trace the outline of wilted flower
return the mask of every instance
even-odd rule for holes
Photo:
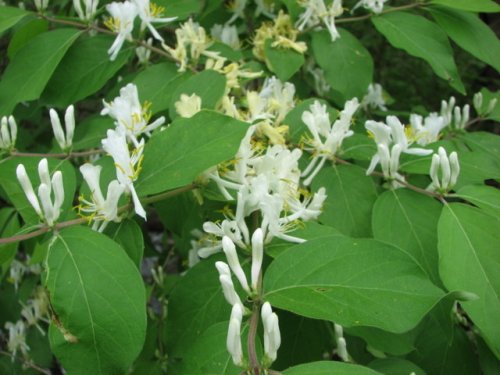
[[[238,36],[238,32],[236,26],[225,25],[215,24],[210,31],[212,37],[217,40],[227,45],[236,50],[240,48],[240,41]]]
[[[27,355],[27,353],[30,349],[26,342],[26,327],[23,321],[19,320],[14,324],[10,322],[5,322],[5,327],[9,332],[7,345],[7,349],[15,356],[19,349],[23,355]]]
[[[175,102],[175,107],[176,111],[180,116],[185,118],[189,118],[193,116],[201,110],[202,100],[199,96],[193,93],[192,95],[181,94],[179,101]]]

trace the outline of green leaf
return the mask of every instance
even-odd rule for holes
[[[367,136],[363,134],[353,134],[353,135],[345,139],[342,144],[342,149],[340,155],[343,159],[366,160],[370,160],[377,151],[376,145],[374,141]]]
[[[333,361],[322,361],[318,362],[314,362],[295,366],[282,372],[283,375],[380,375],[382,374],[369,368],[363,366]]]
[[[43,19],[31,19],[26,22],[20,27],[16,31],[12,37],[7,50],[7,55],[11,60],[18,50],[19,50],[34,37],[42,33],[47,31],[49,26],[47,21]]]
[[[456,194],[459,197],[470,202],[491,214],[492,215],[500,215],[500,191],[496,188],[488,186],[482,185],[468,185],[458,190]]]
[[[122,246],[125,251],[140,271],[140,267],[144,251],[144,242],[142,230],[136,222],[130,219],[126,219],[118,223],[111,223],[106,227],[105,234],[106,234],[117,243]]]
[[[388,375],[415,374],[413,375],[427,375],[423,370],[413,363],[407,360],[399,358],[384,358],[372,361],[369,365],[369,367],[383,374]]]
[[[326,187],[327,197],[319,221],[327,225],[334,227],[344,234],[357,237],[371,236],[371,221],[370,219],[373,205],[377,197],[375,186],[372,177],[366,175],[365,171],[361,168],[353,165],[335,165],[330,168],[323,168],[313,181],[312,186],[314,192],[321,187]]]
[[[237,367],[233,364],[232,358],[226,347],[226,341],[229,321],[223,321],[215,324],[206,329],[186,352],[179,369],[173,371],[174,374],[205,375],[232,375],[241,373],[241,368]],[[242,326],[241,339],[244,344],[247,339],[248,326]],[[243,345],[243,352],[245,357],[248,358],[246,347],[248,346]]]
[[[416,334],[415,333],[416,328],[411,331],[400,334],[391,333],[377,328],[369,327],[351,327],[344,330],[350,335],[361,337],[369,347],[379,351],[393,355],[401,356],[409,353],[415,350],[414,342]]]
[[[51,348],[67,372],[73,374],[123,374],[140,352],[144,342],[146,329],[146,296],[143,282],[139,271],[121,247],[104,235],[93,231],[86,227],[73,227],[62,230],[51,244],[47,257],[44,284],[48,290],[52,309],[55,315],[50,326],[49,336]]]
[[[230,314],[230,307],[224,298],[215,266],[215,261],[222,260],[222,256],[215,256],[201,262],[189,270],[172,291],[169,298],[169,309],[167,323],[167,346],[170,358],[179,361],[188,353],[190,348],[196,343],[205,330],[216,323],[227,321]]]
[[[160,6],[164,7],[165,9],[161,16],[162,18],[169,17],[177,17],[177,21],[183,20],[189,17],[189,16],[197,14],[201,9],[204,3],[197,0],[156,0],[155,3]]]
[[[496,121],[500,121],[500,91],[492,92],[486,88],[481,88],[481,92],[483,95],[483,107],[482,105],[483,111],[487,109],[491,99],[492,99],[496,98],[497,100],[496,104],[492,112],[485,116],[489,119],[495,120]],[[468,133],[471,134],[473,133]]]
[[[331,85],[332,89],[338,92],[343,96],[344,100],[348,100],[354,97],[362,98],[365,94],[369,85],[372,81],[373,77],[373,60],[369,52],[357,38],[346,30],[339,28],[340,38],[333,43],[328,32],[324,31],[312,33],[312,51],[315,58],[320,67],[325,71],[325,75],[327,82]]]
[[[181,73],[177,73],[177,66],[173,63],[160,63],[148,67],[137,75],[133,81],[133,83],[137,86],[140,98],[143,101],[147,101],[151,103],[151,110],[153,114],[169,108],[172,95],[176,88],[190,77],[191,73],[187,72]]]
[[[429,374],[447,374],[462,375],[479,374],[480,372],[474,346],[462,327],[458,326],[456,322],[455,315],[451,312],[455,304],[455,299],[452,295],[448,295],[445,299],[441,300],[424,319],[420,325],[416,329],[419,333],[414,345],[416,349],[406,357]]]
[[[302,226],[288,234],[305,240],[309,240],[336,235],[343,236],[337,229],[326,225],[322,225],[314,221],[310,221],[302,224]],[[267,254],[274,258],[276,257],[289,248],[296,244],[276,238],[268,245],[266,245],[265,250],[266,254]]]
[[[0,233],[2,238],[10,237],[16,235],[20,227],[18,216],[13,208],[2,208],[0,211]],[[10,265],[16,254],[19,246],[19,242],[11,242],[13,243],[1,244],[0,247],[0,281],[11,266]]]
[[[405,251],[417,261],[436,285],[441,285],[438,273],[437,226],[442,207],[438,201],[428,196],[406,189],[389,190],[379,196],[373,208],[372,224],[374,239],[387,242],[400,248]]]
[[[24,191],[18,181],[16,175],[16,169],[19,164],[23,164],[30,179],[35,193],[37,192],[40,181],[38,173],[38,165],[41,158],[29,157],[16,157],[11,159],[4,159],[0,164],[0,183],[13,205],[14,205],[26,224],[36,224],[40,222],[38,216],[27,199]],[[60,221],[72,214],[71,209],[73,202],[73,198],[76,188],[76,180],[74,168],[69,161],[51,158],[47,158],[50,173],[52,174],[59,169],[62,173],[65,198],[61,210]]]
[[[201,98],[201,108],[210,109],[214,109],[224,93],[226,85],[226,80],[225,76],[213,70],[206,70],[192,76],[176,88],[170,100],[169,113],[171,119],[175,119],[178,115],[175,107],[175,103],[180,100],[181,95],[184,94],[188,95],[195,94]]]
[[[13,26],[17,23],[23,18],[31,13],[18,7],[0,6],[0,34]]]
[[[453,41],[463,49],[479,59],[490,65],[500,72],[500,61],[497,56],[500,56],[500,42],[492,29],[481,20],[478,15],[467,12],[441,7],[430,7],[429,10],[435,20],[444,30]]]
[[[305,61],[303,54],[302,54],[290,49],[286,49],[271,47],[272,39],[267,39],[265,43],[265,48],[264,48],[266,63],[267,67],[282,81],[287,81],[301,68]]]
[[[102,147],[101,140],[106,138],[107,129],[114,129],[115,127],[113,121],[110,117],[106,116],[95,115],[87,118],[76,125],[73,143],[73,150],[76,151]]]
[[[279,349],[277,360],[273,364],[273,369],[279,370],[303,363],[322,360],[324,353],[331,351],[331,335],[327,328],[331,328],[331,323],[314,319],[310,319],[290,313],[286,311],[278,311],[279,323],[281,335],[281,345]]]
[[[500,316],[500,279],[498,271],[498,264],[500,264],[500,235],[498,230],[500,223],[498,217],[487,215],[476,208],[457,203],[453,203],[446,206],[443,210],[438,227],[439,242],[438,247],[440,259],[439,268],[440,274],[444,284],[449,290],[462,290],[474,293],[479,296],[479,300],[462,302],[461,305],[471,318],[494,353],[500,358],[500,325],[498,325],[498,316]]]
[[[166,129],[153,135],[145,148],[143,169],[137,182],[136,187],[139,195],[153,194],[183,186],[191,183],[203,172],[207,169],[233,157],[239,148],[239,144],[247,130],[247,124],[212,111],[202,111],[190,118],[179,118]]]
[[[276,258],[266,271],[264,281],[265,299],[275,306],[310,318],[330,320],[347,327],[356,326],[366,326],[379,328],[390,332],[401,333],[413,328],[443,295],[442,291],[431,283],[417,263],[403,251],[390,245],[371,239],[355,239],[333,236],[310,241],[293,247]]]
[[[372,17],[372,21],[379,32],[383,34],[394,47],[405,50],[410,55],[421,58],[428,62],[436,74],[440,77],[448,81],[450,85],[460,93],[465,94],[465,89],[458,73],[453,57],[453,52],[446,35],[441,28],[432,22],[421,16],[411,14],[404,12],[393,12],[374,17]]]
[[[133,48],[122,49],[114,61],[110,61],[107,52],[115,37],[107,35],[97,35],[91,37],[87,36],[81,37],[71,46],[53,74],[42,96],[42,100],[50,106],[65,107],[83,99],[93,94],[103,87],[117,72],[128,60]]]
[[[443,5],[448,7],[467,11],[476,12],[500,12],[500,6],[491,0],[448,0],[432,0],[431,2],[435,4]]]
[[[7,67],[0,82],[0,115],[10,115],[16,104],[22,101],[26,101],[38,99],[57,66],[65,54],[68,49],[81,33],[78,29],[58,29],[39,34],[23,46],[16,54],[13,59]]]

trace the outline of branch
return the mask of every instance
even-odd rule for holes
[[[252,313],[250,321],[249,334],[248,333],[247,343],[250,366],[250,370],[256,375],[260,374],[259,368],[260,366],[257,356],[256,349],[256,337],[259,320],[260,303],[257,299],[253,304]]]
[[[42,235],[52,230],[55,231],[68,227],[83,224],[89,220],[85,218],[79,218],[55,224],[53,227],[44,224],[38,229],[32,232],[5,238],[0,238],[0,245],[9,243],[18,242]],[[180,188],[148,197],[143,198],[140,202],[147,204],[157,202],[183,193],[195,189],[198,185],[194,184],[187,185]],[[132,206],[131,204],[127,204],[118,209],[119,212],[124,212],[130,210]]]
[[[30,361],[24,360],[8,352],[1,350],[0,349],[0,354],[7,356],[20,362],[25,366],[26,366],[39,372],[40,373],[47,375],[52,375],[52,373],[48,370],[42,368]]]
[[[11,152],[10,155],[16,157],[48,157],[61,158],[76,157],[80,157],[89,156],[97,154],[104,153],[104,150],[100,149],[92,149],[94,150],[81,151],[65,153],[34,153],[14,151]]]

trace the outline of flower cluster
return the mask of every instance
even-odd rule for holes
[[[8,151],[14,149],[17,137],[17,125],[15,120],[13,116],[5,116],[1,118],[0,127],[0,149]]]
[[[376,109],[378,108],[382,111],[387,111],[386,102],[383,95],[383,89],[381,85],[377,83],[369,85],[367,93],[363,98],[361,102],[361,106],[366,110],[369,108]]]
[[[272,22],[264,22],[256,31],[253,41],[253,53],[255,57],[265,62],[265,44],[267,40],[271,40],[271,47],[291,49],[301,54],[305,53],[307,50],[307,46],[305,42],[297,41],[299,30],[294,27],[291,21],[290,16],[282,11],[281,10]]]
[[[83,21],[92,21],[95,16],[97,11],[97,7],[99,3],[99,0],[73,0],[73,5],[76,12],[79,18]],[[83,7],[81,6],[83,1]]]
[[[244,271],[240,264],[235,245],[228,236],[224,236],[222,240],[222,247],[228,263],[220,261],[215,264],[219,274],[219,278],[225,298],[232,308],[229,324],[227,339],[227,348],[232,357],[234,363],[239,366],[245,367],[245,360],[243,354],[241,340],[241,326],[243,317],[246,311],[245,307],[235,289],[232,280],[232,274],[235,275],[246,294],[250,297],[256,296],[260,294],[261,285],[263,255],[264,237],[262,229],[258,228],[252,235],[252,251],[251,282],[249,285]],[[264,331],[264,351],[266,358],[264,362],[270,364],[276,359],[281,340],[277,314],[272,312],[271,304],[265,302],[261,308],[261,313]]]
[[[66,110],[64,119],[65,121],[65,133],[62,128],[60,119],[57,113],[54,109],[50,109],[49,113],[53,131],[56,140],[58,144],[63,151],[69,151],[72,146],[72,141],[74,133],[75,125],[74,106],[70,105]]]
[[[318,27],[323,22],[330,34],[332,42],[340,37],[335,25],[335,18],[343,14],[342,0],[333,0],[329,6],[326,5],[324,0],[302,0],[298,2],[305,10],[300,15],[296,25],[301,32],[306,27]]]
[[[336,154],[339,150],[344,139],[352,135],[353,131],[349,129],[352,121],[353,116],[359,106],[357,98],[346,102],[344,109],[340,113],[339,118],[332,124],[330,120],[326,105],[322,105],[320,102],[316,101],[310,106],[309,111],[304,111],[302,115],[302,120],[306,125],[311,135],[305,139],[306,150],[312,153],[313,157],[306,169],[302,173],[302,177],[305,177],[304,185],[310,185],[313,179],[323,166],[326,160],[334,160]]]
[[[121,3],[117,2],[110,3],[105,7],[110,14],[112,16],[106,20],[105,24],[109,29],[118,34],[112,45],[108,51],[111,60],[115,60],[125,40],[132,40],[132,33],[134,26],[134,22],[137,15],[141,20],[141,31],[147,27],[155,39],[163,42],[164,40],[151,23],[164,23],[174,21],[178,17],[164,18],[159,17],[165,9],[147,0],[127,0]]]
[[[457,153],[455,151],[450,153],[449,158],[444,147],[439,147],[438,152],[433,155],[430,171],[430,175],[432,182],[426,190],[437,191],[444,194],[453,188],[457,181],[460,169]]]
[[[377,165],[380,163],[385,178],[391,181],[393,187],[400,187],[399,181],[404,181],[404,177],[398,173],[399,167],[399,161],[401,153],[417,155],[429,155],[433,151],[420,148],[410,148],[412,141],[407,137],[404,126],[396,116],[387,116],[386,123],[378,122],[369,119],[365,124],[366,128],[373,137],[377,145],[377,153],[372,157],[371,162],[367,171],[367,175],[372,173]]]

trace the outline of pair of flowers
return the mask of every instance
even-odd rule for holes
[[[156,5],[148,0],[135,0],[129,1],[127,0],[121,3],[114,2],[106,6],[107,11],[111,14],[111,18],[108,19],[105,24],[114,32],[118,34],[108,52],[111,61],[115,60],[125,40],[131,40],[135,17],[139,16],[141,20],[141,30],[148,28],[155,39],[163,42],[164,40],[152,24],[160,22],[164,23],[174,21],[178,17],[162,18],[159,17],[163,10],[163,8]]]

